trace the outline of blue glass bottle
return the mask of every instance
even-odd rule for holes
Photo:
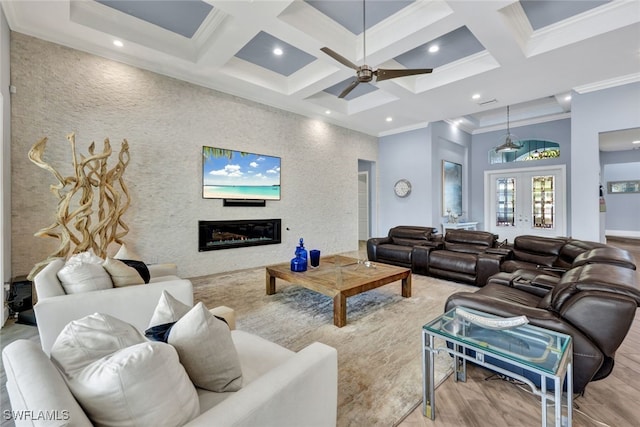
[[[294,271],[299,271],[299,272],[307,270],[308,256],[308,251],[304,247],[303,238],[300,238],[299,244],[296,248],[295,253],[295,258],[291,262],[291,270]]]

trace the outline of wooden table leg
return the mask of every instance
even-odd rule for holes
[[[334,325],[338,327],[342,327],[346,325],[347,321],[346,320],[346,298],[343,294],[339,293],[333,298],[334,318]]]
[[[272,276],[267,270],[266,275],[266,294],[268,295],[272,295],[276,293],[276,277]]]
[[[411,293],[412,276],[410,272],[407,277],[403,279],[402,280],[402,296],[405,297],[411,297]]]

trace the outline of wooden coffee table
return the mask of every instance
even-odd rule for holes
[[[341,327],[346,326],[346,298],[368,291],[399,280],[402,280],[402,297],[411,297],[411,269],[371,262],[369,267],[354,258],[342,256],[321,257],[320,266],[316,268],[310,268],[304,272],[295,272],[291,271],[289,262],[266,267],[266,292],[268,296],[276,293],[276,278],[298,285],[333,298],[334,318],[334,326]]]

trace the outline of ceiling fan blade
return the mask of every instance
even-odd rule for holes
[[[414,75],[431,73],[434,69],[397,69],[393,70],[385,69],[378,69],[373,73],[377,75],[376,81],[380,81],[390,79],[401,77]]]
[[[322,51],[336,60],[344,65],[353,69],[358,70],[358,66],[353,63],[339,54],[327,47],[325,47],[321,48],[321,52]]]
[[[338,98],[343,98],[349,94],[360,82],[356,79],[345,89],[343,91],[339,96]]]

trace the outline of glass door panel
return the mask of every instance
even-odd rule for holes
[[[551,229],[555,228],[554,218],[555,210],[555,195],[554,176],[532,176],[531,181],[532,209],[532,227],[538,229]]]
[[[516,191],[516,179],[512,177],[496,178],[496,219],[495,223],[497,227],[515,226],[515,213]]]
[[[565,235],[565,222],[566,218],[565,209],[564,185],[565,175],[564,167],[558,166],[553,166],[548,168],[541,168],[504,171],[497,170],[486,173],[486,197],[485,214],[487,230],[499,235],[501,241],[507,239],[510,243],[518,235],[528,234],[551,237]]]

